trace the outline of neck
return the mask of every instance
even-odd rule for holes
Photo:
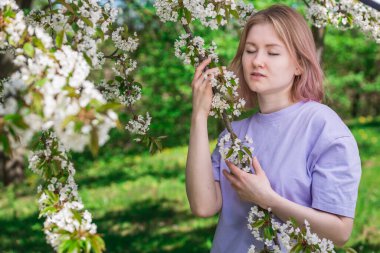
[[[269,95],[265,95],[265,96],[258,94],[258,102],[260,110],[260,112],[266,114],[278,111],[287,107],[295,103],[291,100],[289,96],[281,97],[277,95],[272,95],[274,96]]]

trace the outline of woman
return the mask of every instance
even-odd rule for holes
[[[207,128],[207,121],[212,99],[210,76],[219,74],[217,68],[207,70],[203,74],[203,69],[211,62],[208,58],[197,67],[192,83],[193,91],[193,109],[186,174],[186,188],[191,209],[194,214],[201,217],[208,217],[220,212],[219,220],[215,235],[211,252],[246,252],[252,243],[259,249],[263,246],[254,239],[247,227],[247,218],[250,207],[256,204],[266,209],[270,207],[275,216],[284,221],[293,216],[300,225],[307,219],[313,232],[322,237],[332,240],[336,246],[342,246],[349,238],[352,230],[358,189],[361,173],[361,164],[356,142],[350,131],[335,112],[327,106],[320,103],[323,97],[323,74],[317,59],[315,46],[311,32],[302,16],[290,8],[282,5],[275,5],[250,17],[242,33],[237,53],[230,67],[238,75],[240,82],[240,95],[246,99],[248,106],[258,105],[259,112],[246,119],[232,123],[233,129],[241,140],[247,135],[253,139],[254,155],[252,170],[253,174],[243,172],[233,164],[225,162],[216,147],[210,158]]]

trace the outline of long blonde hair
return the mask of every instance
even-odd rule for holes
[[[291,56],[297,63],[298,67],[301,71],[301,75],[295,76],[291,91],[291,98],[294,102],[300,100],[312,100],[320,102],[324,96],[323,81],[324,76],[316,54],[316,48],[311,31],[303,17],[290,7],[283,5],[274,5],[252,15],[248,20],[241,34],[238,48],[235,56],[230,65],[230,69],[234,71],[239,79],[240,86],[239,91],[240,96],[246,100],[246,108],[253,108],[256,104],[256,93],[250,90],[244,78],[242,63],[242,58],[245,48],[245,44],[249,31],[254,25],[267,23],[272,24],[277,34],[287,48]]]

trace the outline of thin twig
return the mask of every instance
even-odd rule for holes
[[[52,22],[53,16],[52,5],[51,0],[48,0],[49,4],[50,14],[50,24]],[[50,32],[51,36],[52,38],[54,35],[54,31],[52,28]]]
[[[309,3],[305,0],[303,0],[303,1],[308,8],[310,8],[310,7]]]
[[[118,51],[118,49],[116,49],[112,54],[108,56],[104,56],[104,58],[112,58]]]

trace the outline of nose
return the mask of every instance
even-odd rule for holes
[[[257,51],[254,55],[253,54],[252,63],[255,68],[264,67],[265,59],[264,53],[262,51]]]

